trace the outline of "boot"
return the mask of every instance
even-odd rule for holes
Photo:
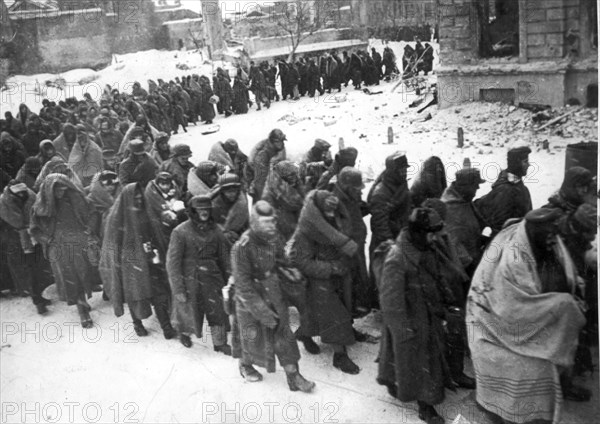
[[[192,342],[190,336],[184,334],[180,334],[179,339],[182,345],[187,348],[191,348],[192,344]]]
[[[47,308],[45,304],[43,303],[39,303],[35,305],[37,310],[37,312],[38,314],[43,315],[46,313],[47,313]]]
[[[39,302],[40,304],[41,302],[44,306],[48,306],[52,304],[51,300],[48,299],[41,296],[40,295]]]
[[[134,326],[134,330],[138,337],[143,337],[148,336],[148,332],[145,328],[141,320],[134,320],[133,323]]]
[[[428,404],[424,402],[418,401],[419,409],[419,418],[424,421],[428,424],[444,424],[444,420],[437,412],[433,406]]]
[[[287,382],[290,390],[293,391],[301,391],[307,393],[311,392],[315,388],[315,383],[311,381],[307,380],[297,371],[289,373],[286,373]]]
[[[174,338],[177,334],[170,321],[170,317],[168,311],[168,305],[164,302],[154,304],[154,310],[161,327],[163,331],[164,338],[168,340]]]
[[[359,373],[360,369],[348,356],[346,352],[337,353],[335,352],[333,358],[333,366],[339,369],[343,372],[348,374],[355,375]]]
[[[83,328],[89,328],[93,327],[93,322],[89,314],[90,309],[92,308],[86,303],[88,302],[82,303],[81,302],[77,304],[77,307],[80,318],[81,324]]]
[[[247,365],[241,364],[239,365],[240,375],[248,382],[258,382],[262,381],[263,377],[252,365]]]
[[[311,354],[316,355],[320,353],[320,347],[315,343],[311,337],[298,335],[296,333],[296,339],[301,342],[302,342],[307,352]]]
[[[232,350],[231,346],[226,343],[218,346],[216,344],[214,347],[214,351],[216,352],[220,352],[228,356],[232,356]]]

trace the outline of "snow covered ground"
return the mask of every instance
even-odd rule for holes
[[[363,370],[356,376],[348,376],[331,367],[332,351],[324,344],[322,354],[312,357],[301,348],[300,372],[317,382],[316,392],[308,395],[289,392],[281,369],[256,385],[243,383],[234,360],[214,352],[208,330],[203,340],[194,340],[194,346],[187,350],[177,341],[165,341],[155,318],[148,319],[149,338],[137,338],[127,316],[116,319],[110,306],[96,293],[91,301],[94,328],[86,331],[79,326],[76,310],[56,301],[46,316],[39,317],[29,299],[0,299],[1,350],[0,355],[2,406],[2,422],[163,422],[354,423],[419,423],[415,404],[403,404],[387,395],[386,389],[376,383],[378,345],[361,343],[350,348],[350,355]],[[194,153],[193,162],[205,159],[212,144],[234,137],[246,153],[275,127],[286,132],[288,157],[297,161],[318,137],[332,142],[334,154],[340,139],[359,150],[358,166],[371,182],[383,168],[385,157],[396,150],[405,151],[412,165],[408,176],[413,178],[424,160],[435,154],[445,162],[450,182],[466,157],[481,170],[486,181],[479,194],[485,194],[501,169],[505,167],[507,148],[524,143],[532,146],[532,167],[526,180],[535,206],[541,206],[562,182],[566,144],[597,140],[597,110],[585,110],[573,116],[560,137],[555,130],[533,131],[530,112],[499,104],[473,103],[439,111],[434,106],[420,114],[408,106],[417,96],[400,88],[392,92],[394,83],[385,83],[370,90],[383,93],[370,96],[348,87],[339,94],[273,103],[270,109],[227,118],[218,117],[219,132],[201,136],[202,125],[189,127],[189,132],[172,137],[171,143],[189,143]],[[165,78],[201,71],[193,53],[147,51],[120,57],[119,62],[100,72],[76,70],[62,75],[67,81],[77,81],[92,74],[99,85]],[[591,423],[600,415],[598,396],[598,370],[581,383],[594,390],[594,398],[587,404],[566,403],[564,423]],[[460,412],[473,422],[483,422],[469,391],[447,392],[447,399],[439,409],[450,423]],[[22,99],[37,113],[41,101],[19,91],[9,95],[2,93],[2,110],[15,110]],[[376,336],[379,332],[375,317],[371,314],[357,324],[360,329]],[[52,76],[15,77],[10,82],[40,82]],[[457,148],[457,127],[465,129],[465,148]],[[176,63],[185,63],[193,68],[188,72],[175,69]],[[429,113],[433,116],[428,122],[410,122]],[[388,126],[394,131],[394,144],[387,143]],[[544,139],[549,141],[549,151],[541,148]],[[46,296],[56,299],[51,286]]]

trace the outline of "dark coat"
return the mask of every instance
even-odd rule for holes
[[[445,221],[445,229],[454,241],[459,252],[463,251],[468,254],[472,266],[476,266],[480,259],[482,254],[482,237],[481,233],[484,227],[483,221],[474,207],[472,202],[465,201],[455,189],[452,184],[442,195],[441,199],[446,205],[447,211]]]
[[[148,254],[144,250],[143,243],[151,243],[153,248],[158,247],[162,239],[160,227],[148,218],[145,210],[137,211],[134,206],[134,197],[137,184],[133,183],[125,186],[107,216],[99,268],[105,290],[112,303],[116,317],[124,314],[123,304],[126,303],[135,310],[135,316],[140,319],[145,319],[152,315],[151,300],[156,294],[156,280],[168,291],[167,277],[164,271],[164,266],[151,264]],[[161,261],[164,265],[164,256],[161,255]]]
[[[241,191],[239,197],[233,204],[220,195],[216,196],[213,200],[212,205],[213,206],[212,213],[213,218],[228,240],[232,243],[238,240],[241,235],[248,229],[249,219],[247,196]]]
[[[254,146],[250,154],[246,170],[246,177],[249,184],[249,194],[255,198],[259,199],[262,195],[271,166],[276,162],[286,159],[286,153],[285,149],[281,151],[277,152],[269,139],[265,139]]]
[[[82,191],[72,183],[67,176],[60,174],[51,174],[42,185],[32,209],[29,232],[43,247],[45,253],[49,260],[61,300],[66,300],[69,305],[75,305],[83,295],[91,296],[90,267],[86,254],[88,246],[88,236],[89,206]],[[59,183],[69,188],[62,199],[58,200],[54,197],[54,186]]]
[[[443,163],[438,157],[433,156],[424,161],[420,172],[413,183],[410,189],[411,193],[411,197],[414,207],[419,207],[426,199],[431,198],[439,199],[447,186],[445,170]]]
[[[235,114],[244,114],[248,112],[249,97],[248,93],[248,89],[246,85],[240,80],[236,79],[233,86],[232,103],[232,109]]]
[[[438,281],[442,271],[433,251],[420,251],[411,242],[407,230],[404,230],[386,257],[380,287],[380,301],[384,325],[380,348],[378,380],[381,384],[397,384],[398,397],[403,403],[418,400],[433,405],[441,403],[444,399],[444,388],[448,378],[447,365],[444,358],[444,344],[442,324],[444,317],[444,300]]]
[[[475,200],[474,204],[487,226],[491,227],[493,236],[500,231],[507,220],[513,218],[523,218],[528,212],[532,210],[532,203],[530,194],[528,189],[524,184],[521,178],[515,178],[504,169],[500,174],[497,180],[492,186],[492,191],[479,199]]]
[[[211,223],[205,228],[201,228],[194,220],[188,220],[175,228],[171,234],[166,263],[166,267],[173,296],[172,324],[179,332],[188,333],[194,333],[198,338],[202,337],[203,319],[206,314],[209,325],[228,326],[228,318],[223,309],[223,299],[221,290],[229,277],[230,271],[229,244],[220,230],[215,224]],[[188,302],[180,302],[174,297],[178,294],[185,294]]]
[[[284,300],[275,264],[283,260],[283,241],[279,239],[275,242],[264,240],[251,230],[247,230],[233,247],[231,254],[232,267],[235,284],[235,304],[238,327],[236,331],[241,332],[242,358],[246,364],[253,364],[266,368],[268,372],[275,372],[275,354],[282,366],[297,364],[300,358],[297,343],[290,328],[288,306]],[[261,323],[273,313],[277,314],[278,324],[275,329],[270,329]]]
[[[194,166],[189,160],[183,167],[174,156],[161,164],[158,169],[158,172],[169,172],[173,177],[173,179],[177,185],[184,193],[187,191],[187,187],[188,175],[190,171]]]
[[[367,202],[371,213],[371,228],[372,236],[369,251],[372,254],[379,244],[386,240],[394,240],[399,234],[401,230],[407,223],[411,208],[411,195],[406,182],[401,182],[397,184],[388,173],[388,171],[384,171],[384,173],[376,180],[371,189],[367,198]]]
[[[277,227],[280,233],[286,241],[290,239],[295,231],[300,214],[303,207],[305,193],[299,182],[295,187],[289,184],[278,174],[277,166],[271,169],[268,179],[262,194],[262,199],[268,202],[275,208],[277,216]]]
[[[313,191],[308,194],[295,232],[289,244],[289,250],[288,257],[293,266],[297,267],[308,279],[307,294],[308,322],[302,322],[302,326],[297,333],[307,336],[321,336],[322,342],[343,345],[349,345],[355,342],[352,325],[351,315],[342,301],[344,295],[345,283],[349,282],[350,276],[349,271],[351,258],[342,253],[341,248],[350,242],[350,218],[345,210],[340,207],[336,217],[336,228],[326,220],[314,201],[317,191]],[[341,276],[334,275],[334,264],[347,267],[348,272]]]
[[[140,183],[141,186],[145,188],[148,183],[155,178],[158,170],[158,166],[154,160],[149,155],[145,155],[140,161],[136,161],[132,158],[135,155],[131,155],[120,164],[118,176],[121,185],[124,185],[136,182]]]

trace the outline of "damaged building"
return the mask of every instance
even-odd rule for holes
[[[597,1],[591,0],[438,0],[438,4],[441,66],[438,70],[439,103],[442,108],[469,101],[499,101],[512,104],[529,103],[558,107],[567,104],[579,104],[597,108],[598,53]]]

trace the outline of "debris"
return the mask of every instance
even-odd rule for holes
[[[417,111],[417,113],[421,113],[422,112],[430,106],[438,104],[437,92],[434,92],[433,97],[426,105]]]
[[[561,115],[551,120],[537,129],[537,131],[540,131],[546,128],[551,125],[555,124],[559,122],[563,119],[581,110],[581,108],[576,108],[576,109]]]
[[[457,147],[459,148],[463,148],[464,146],[464,132],[462,127],[459,127],[457,133],[458,143]]]
[[[547,150],[549,150],[549,141],[547,139],[542,142],[542,149]]]
[[[338,141],[338,149],[341,150],[345,148],[345,142],[343,137],[340,137]]]
[[[364,88],[362,92],[368,95],[373,95],[382,94],[383,92],[382,90],[371,92],[368,88]]]
[[[394,132],[392,126],[388,127],[388,144],[393,144],[394,140]]]
[[[552,117],[549,112],[545,111],[539,111],[532,116],[532,121],[535,123],[539,123],[550,120]]]
[[[211,124],[213,125],[209,125],[204,128],[203,128],[201,133],[202,135],[206,135],[218,132],[220,129],[220,125],[218,124]]]
[[[432,116],[429,112],[427,115],[421,118],[418,118],[411,121],[411,123],[420,122],[424,122],[432,119]]]
[[[424,97],[416,99],[414,101],[410,103],[408,107],[411,108],[417,107],[417,106],[421,105],[424,101]]]
[[[89,75],[80,79],[78,82],[79,85],[85,85],[90,83],[98,79],[100,75],[98,73],[94,73],[94,74]]]
[[[535,113],[542,111],[551,109],[551,105],[545,105],[530,103],[519,103],[517,107],[528,110]]]
[[[365,138],[368,137],[364,134],[360,134],[359,139]]]
[[[187,64],[183,63],[177,63],[176,66],[177,69],[184,70],[190,70],[190,68]]]
[[[337,119],[331,119],[329,120],[324,121],[326,120],[323,121],[323,122],[325,126],[330,126],[335,124],[336,122],[337,124]],[[290,125],[292,125],[291,122]]]
[[[470,169],[471,167],[471,162],[469,158],[467,156],[463,161],[463,169]]]
[[[61,90],[65,89],[64,88],[67,84],[66,80],[62,77],[59,76],[52,80],[46,80],[44,84],[48,87],[52,87],[57,88]]]

